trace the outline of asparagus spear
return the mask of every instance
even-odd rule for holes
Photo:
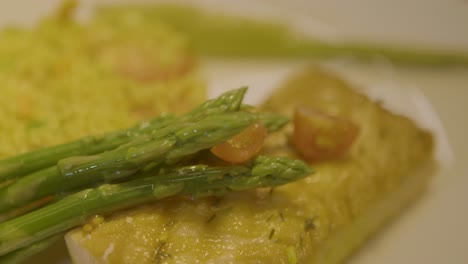
[[[259,113],[259,119],[262,124],[267,128],[268,132],[273,132],[277,131],[281,129],[287,124],[289,123],[290,119],[284,116],[279,115],[275,113],[267,112],[263,112]]]
[[[84,223],[91,216],[97,214],[105,214],[115,210],[125,208],[146,202],[157,200],[176,195],[188,195],[199,197],[254,188],[281,185],[305,177],[313,172],[303,161],[280,157],[271,157],[259,156],[252,163],[244,166],[220,167],[210,167],[202,165],[184,167],[173,170],[166,174],[157,175],[153,177],[141,178],[118,184],[105,184],[97,188],[87,189],[68,196],[63,199],[27,214],[0,224],[0,255],[6,254],[19,248],[24,247],[48,237],[65,231],[71,228]]]
[[[264,22],[250,19],[223,16],[188,7],[173,5],[159,5],[152,7],[130,4],[125,6],[113,7],[102,7],[97,14],[97,20],[113,24],[124,16],[125,12],[132,15],[139,14],[142,25],[142,31],[147,29],[143,27],[153,20],[163,21],[188,38],[195,49],[203,55],[219,57],[240,58],[288,58],[292,57],[299,58],[332,58],[340,55],[353,56],[360,59],[370,59],[383,56],[393,62],[403,64],[426,65],[468,65],[468,53],[464,51],[453,52],[449,51],[426,49],[419,47],[397,47],[389,45],[353,42],[337,43],[329,43],[296,33],[286,26],[268,21]]]
[[[171,116],[162,116],[127,129],[109,133],[99,136],[90,136],[68,143],[44,148],[2,160],[0,160],[0,182],[6,180],[16,178],[38,170],[46,168],[55,164],[59,160],[70,156],[87,155],[98,153],[115,148],[137,137],[176,122],[186,122],[192,120],[198,120],[207,115],[226,112],[237,111],[240,107],[242,100],[247,88],[245,87],[238,89],[229,91],[212,100],[208,100],[185,115],[178,118]]]
[[[234,112],[222,114],[210,115],[194,123],[176,123],[154,132],[150,136],[146,135],[114,150],[91,156],[69,158],[59,161],[57,166],[45,169],[31,174],[18,180],[12,184],[0,190],[0,212],[4,212],[13,208],[21,206],[46,196],[69,191],[79,188],[88,187],[98,183],[107,182],[128,177],[150,165],[167,164],[173,164],[184,157],[214,146],[228,139],[241,131],[258,119],[258,115],[254,113],[242,112]]]
[[[58,240],[63,237],[63,234],[59,234],[47,238],[43,240],[34,243],[26,247],[18,249],[14,251],[0,257],[0,263],[17,264],[22,263],[26,260],[40,252],[48,248]]]

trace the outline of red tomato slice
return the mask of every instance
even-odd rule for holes
[[[293,143],[300,154],[305,159],[310,161],[315,160],[324,160],[337,158],[344,155],[350,148],[357,137],[360,128],[350,120],[343,118],[327,114],[313,109],[303,107],[299,107],[295,109],[294,118],[294,124]]]
[[[211,151],[214,155],[221,159],[230,163],[237,164],[245,162],[251,159],[257,155],[263,145],[265,139],[267,134],[267,129],[260,123],[255,123],[247,128],[243,131],[225,142],[218,145],[212,148]]]

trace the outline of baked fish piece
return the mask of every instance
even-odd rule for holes
[[[105,218],[97,216],[86,225],[71,231],[66,236],[66,241],[74,263],[143,263],[316,263],[325,264],[342,262],[391,217],[397,215],[406,206],[421,194],[430,179],[430,172],[433,143],[431,134],[419,128],[408,118],[393,114],[353,89],[350,85],[333,75],[316,69],[308,69],[290,79],[264,103],[263,108],[291,115],[295,107],[299,105],[350,120],[359,128],[358,136],[346,154],[338,158],[311,162],[316,172],[312,176],[280,187],[230,193],[225,195],[205,198],[189,197],[177,197],[118,212]],[[272,136],[271,141],[263,150],[269,154],[297,156],[296,152],[290,145],[291,126],[283,132]]]

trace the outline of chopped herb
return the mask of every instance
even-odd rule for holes
[[[165,252],[164,248],[163,248],[166,244],[166,242],[165,241],[161,241],[158,246],[156,250],[155,257],[155,263],[160,263],[165,259],[170,258],[171,256],[169,253]]]
[[[274,189],[275,188],[271,187],[269,193],[270,196],[272,196],[274,191]]]
[[[273,237],[275,233],[275,229],[273,227],[270,231],[269,235],[269,239],[270,241]]]
[[[284,223],[284,219],[285,219],[283,214],[280,210],[279,215],[279,216],[282,222],[283,221]]]
[[[207,219],[206,223],[209,223],[213,221],[216,217],[217,216],[216,213],[214,213]]]
[[[26,126],[27,130],[30,130],[44,126],[46,123],[45,121],[39,120],[32,120],[28,122],[27,122]]]
[[[305,232],[315,229],[314,218],[307,218],[304,222],[304,231],[307,231]]]
[[[174,219],[173,221],[172,219],[168,221],[165,225],[165,227],[168,227],[174,225],[175,221],[174,223]]]
[[[212,199],[214,199],[211,205],[213,206],[211,207],[218,208],[220,204],[224,198],[224,196],[214,196],[214,198]]]

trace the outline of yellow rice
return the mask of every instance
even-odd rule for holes
[[[130,13],[113,21],[97,18],[83,26],[77,23],[62,13],[46,19],[33,29],[9,28],[0,32],[0,158],[27,151],[38,147],[56,144],[78,138],[90,134],[96,134],[132,125],[138,121],[153,117],[165,112],[182,112],[205,99],[205,86],[197,72],[193,57],[188,50],[186,41],[168,28],[154,19],[149,20]],[[138,70],[136,78],[131,75]],[[146,74],[141,78],[140,71]]]

